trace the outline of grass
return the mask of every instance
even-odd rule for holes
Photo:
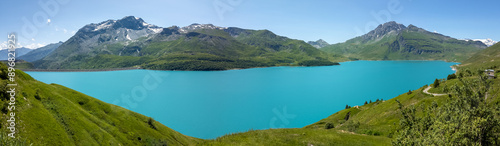
[[[111,104],[106,103],[73,90],[57,84],[46,84],[35,80],[28,75],[21,71],[16,71],[17,89],[16,113],[18,133],[18,137],[36,145],[176,145],[195,144],[203,140],[183,135],[159,123],[148,117]],[[2,98],[1,105],[2,110],[6,105],[6,99]],[[6,72],[5,65],[0,65],[1,72]],[[7,117],[5,114],[0,120],[5,121]],[[5,85],[6,81],[3,77],[1,83]],[[2,93],[5,93],[5,88],[2,88]]]
[[[377,136],[373,136],[358,134],[354,134],[349,132],[333,129],[325,130],[327,129],[313,129],[295,128],[290,129],[279,129],[259,130],[255,130],[247,132],[223,136],[218,138],[214,140],[208,141],[201,145],[389,145],[391,139],[386,137]]]

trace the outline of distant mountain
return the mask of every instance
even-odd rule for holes
[[[50,44],[40,48],[35,49],[25,54],[17,58],[20,60],[24,60],[30,62],[36,61],[41,59],[46,56],[60,46],[64,42],[60,42],[56,43]]]
[[[267,30],[251,30],[232,27],[220,27],[209,24],[193,24],[182,28],[175,26],[163,28],[145,23],[141,18],[129,16],[119,20],[110,20],[95,24],[90,24],[83,27],[72,37],[51,53],[42,59],[34,62],[35,68],[50,69],[96,69],[109,68],[140,67],[150,69],[173,70],[222,70],[234,68],[244,68],[289,65],[301,65],[305,66],[324,65],[334,65],[333,56],[321,51],[302,41],[279,36]]]
[[[322,48],[326,46],[331,45],[325,41],[321,39],[320,39],[316,41],[308,41],[307,43],[311,45],[316,48]]]
[[[493,45],[497,43],[499,41],[495,41],[491,39],[464,39],[467,41],[472,41],[470,40],[475,41],[479,41],[483,43],[488,46],[488,47]]]
[[[364,35],[349,40],[343,43],[334,44],[320,49],[324,51],[344,55],[352,59],[375,60],[435,60],[458,61],[462,61],[468,58],[478,51],[487,47],[485,44],[479,41],[466,41],[453,38],[437,33],[430,32],[421,28],[411,25],[407,26],[392,21],[380,25],[375,29]]]
[[[31,51],[32,51],[32,49],[21,47],[23,48],[16,48],[15,53],[17,59],[18,57],[26,54]],[[8,49],[2,49],[4,50],[0,50],[0,60],[7,60],[8,58]]]

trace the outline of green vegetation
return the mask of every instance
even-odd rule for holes
[[[389,145],[391,139],[386,137],[378,136],[364,135],[340,130],[332,129],[324,129],[324,126],[319,129],[298,128],[282,129],[254,130],[247,132],[223,136],[213,140],[203,143],[203,145]]]
[[[439,87],[440,81],[437,79],[436,78],[433,84],[433,88],[435,88]]]
[[[490,107],[488,102],[486,102],[485,97],[490,88],[491,81],[484,77],[480,76],[479,79],[459,79],[462,84],[461,86],[456,84],[450,88],[453,89],[451,96],[440,107],[435,101],[431,104],[421,105],[419,109],[412,105],[403,109],[403,104],[399,107],[402,113],[402,116],[400,124],[401,128],[398,132],[398,137],[393,141],[393,145],[496,145],[500,144],[498,132],[500,132],[500,123],[498,119],[499,113],[499,109]]]
[[[16,69],[16,80],[18,85],[16,89],[16,119],[18,138],[11,140],[5,136],[7,130],[2,123],[2,131],[0,134],[1,145],[28,145],[32,144],[37,145],[176,145],[195,144],[203,141],[201,140],[183,135],[145,116],[114,105],[108,104],[68,88],[55,84],[46,84],[35,80],[25,73]],[[8,111],[6,108],[7,99],[6,90],[8,90],[6,78],[3,74],[7,72],[7,68],[4,64],[0,64],[0,89],[1,97],[0,104],[3,114],[0,118],[1,121],[6,121]]]
[[[90,47],[79,43],[78,39],[86,39],[78,34],[74,36],[46,57],[33,63],[36,68],[43,69],[103,69],[118,68],[139,67],[147,69],[162,70],[200,70],[204,71],[213,70],[224,70],[238,68],[269,67],[274,66],[319,66],[340,65],[335,61],[341,61],[348,60],[341,56],[328,54],[313,47],[303,41],[291,39],[277,35],[267,30],[250,30],[235,28],[228,28],[227,30],[211,29],[201,29],[186,33],[180,33],[178,28],[168,28],[163,32],[170,32],[175,34],[160,33],[162,34],[145,37],[129,42],[99,42],[96,46]],[[87,51],[81,48],[89,48]]]
[[[463,70],[465,71],[461,73],[464,74],[472,74],[476,75],[479,71],[483,71],[487,69],[493,69],[498,72],[500,65],[500,59],[498,59],[498,58],[500,54],[500,43],[498,43],[481,51],[480,51],[465,61],[460,65],[458,67],[459,70]]]
[[[450,37],[435,33],[429,32],[423,29],[410,25],[399,33],[391,33],[381,36],[376,39],[364,39],[363,36],[358,37],[345,41],[347,42],[335,44],[321,48],[321,50],[331,53],[343,55],[353,60],[361,59],[362,60],[440,60],[460,62],[467,59],[478,51],[485,47],[480,45],[473,41],[468,41],[458,40]]]

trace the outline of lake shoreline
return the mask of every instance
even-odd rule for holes
[[[134,70],[142,69],[147,70],[152,70],[150,69],[146,69],[138,67],[130,67],[128,68],[122,68],[102,69],[18,69],[20,70],[30,72],[94,72],[113,71]],[[337,62],[339,64],[333,65],[326,65],[329,66],[334,66],[341,65],[340,63],[352,62],[361,61],[440,61],[456,63],[461,63],[459,62],[455,62],[443,60],[351,60],[347,61]],[[239,70],[252,69],[259,68],[280,67],[322,67],[320,66],[269,66],[265,67],[260,67],[240,68],[233,68],[222,70],[205,70],[208,71],[224,71]],[[206,71],[204,70],[154,70],[157,71]],[[457,68],[450,67],[452,68],[452,70]]]
[[[26,72],[95,72],[112,71],[117,71],[130,70],[134,70],[141,69],[143,68],[135,67],[131,67],[129,68],[122,68],[104,69],[18,69]]]

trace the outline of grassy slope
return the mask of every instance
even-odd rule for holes
[[[340,131],[335,129],[316,129],[296,128],[294,129],[281,129],[259,130],[252,131],[220,137],[214,140],[203,143],[203,145],[390,145],[390,139],[386,137],[378,136],[372,136],[352,133],[344,131]]]
[[[202,140],[183,135],[145,116],[114,105],[108,104],[68,88],[55,84],[46,84],[35,80],[28,75],[21,71],[16,71],[18,87],[17,88],[17,102],[16,117],[18,120],[17,125],[20,140],[37,145],[161,145],[166,144],[170,145],[189,144],[194,144]],[[5,110],[6,102],[5,97],[0,101],[1,109]],[[6,80],[1,79],[2,93],[4,93]],[[5,72],[5,64],[0,66],[2,72]],[[7,116],[3,115],[0,120],[5,121]]]
[[[459,69],[464,70],[477,71],[477,70],[494,69],[500,67],[500,43],[498,43],[494,45],[476,53],[476,54],[465,61],[460,65]]]

